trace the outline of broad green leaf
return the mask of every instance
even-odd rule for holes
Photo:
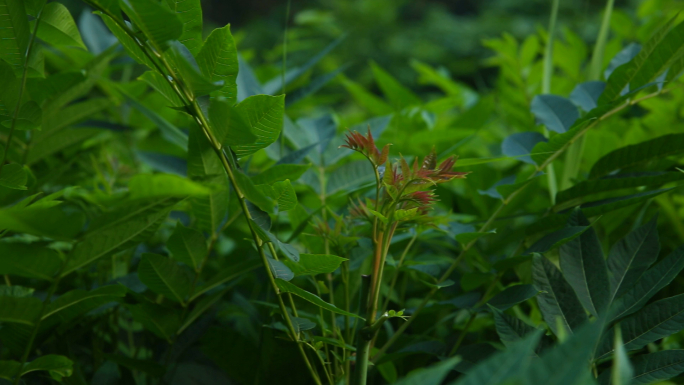
[[[55,46],[74,46],[87,49],[83,42],[80,34],[75,22],[68,9],[62,4],[55,2],[50,2],[44,6],[42,12],[36,36],[48,43]],[[35,21],[31,21],[31,29],[35,25]]]
[[[222,88],[224,84],[223,80],[217,81],[213,81],[202,73],[196,60],[190,51],[181,43],[177,41],[170,43],[171,49],[171,58],[183,82],[189,89],[195,97],[207,95]]]
[[[609,252],[607,263],[611,279],[611,297],[619,297],[627,291],[657,259],[660,249],[659,239],[657,231],[657,222],[658,216],[656,215],[645,225],[633,231],[614,245]]]
[[[211,99],[209,107],[209,116],[214,134],[219,142],[226,146],[234,147],[237,146],[251,145],[257,142],[257,136],[252,132],[249,122],[244,119],[237,107],[224,100],[218,99]]]
[[[681,246],[666,257],[657,263],[644,273],[634,286],[621,296],[614,300],[611,310],[613,320],[626,316],[640,309],[659,291],[670,283],[679,273],[684,267],[684,246]]]
[[[232,287],[232,285],[222,290],[216,292],[212,294],[205,297],[197,303],[182,324],[177,333],[179,335],[186,329],[203,314],[209,309],[225,295]]]
[[[40,135],[36,135],[29,147],[28,155],[26,161],[26,165],[31,165],[65,149],[71,146],[74,146],[102,132],[100,129],[88,128],[68,128],[53,134],[44,136]]]
[[[159,337],[170,343],[174,340],[176,334],[181,324],[180,316],[177,310],[163,306],[148,302],[144,302],[134,305],[127,305],[134,320],[142,324],[147,329]]]
[[[230,141],[231,135],[227,136],[226,140],[223,144],[231,147],[238,157],[242,158],[252,154],[259,150],[268,146],[277,140],[283,126],[284,100],[284,95],[279,96],[255,95],[247,98],[238,104],[231,110],[230,115],[231,128],[234,128],[238,132],[247,131],[254,135],[257,139],[254,143],[248,144],[237,144],[233,145]]]
[[[553,330],[554,334],[558,335],[562,333],[571,333],[575,330],[588,319],[584,310],[571,286],[565,280],[558,269],[549,261],[544,257],[536,253],[533,258],[532,272],[534,284],[538,290],[542,292],[536,297],[543,317],[549,327]],[[558,319],[565,330],[558,330]]]
[[[629,168],[646,162],[665,157],[684,153],[684,134],[669,134],[653,139],[620,148],[609,153],[598,160],[592,167],[589,175],[589,179],[594,179],[608,174],[615,170]]]
[[[607,80],[606,88],[599,99],[599,104],[604,104],[618,98],[625,89],[631,91],[635,89],[630,86],[636,84],[635,80],[649,78],[654,79],[660,71],[666,69],[661,67],[674,52],[667,52],[666,56],[662,56],[661,49],[671,49],[672,41],[660,46],[667,35],[669,40],[668,30],[676,18],[672,18],[666,23],[645,43],[641,49],[630,61],[615,68],[612,72]]]
[[[197,55],[197,63],[202,73],[213,82],[223,81],[223,86],[218,90],[213,92],[211,96],[222,96],[228,103],[231,107],[237,100],[237,86],[236,81],[238,73],[238,60],[236,47],[230,29],[230,25],[224,26],[226,27],[214,29],[209,35]],[[188,46],[191,51],[195,52]]]
[[[112,253],[134,245],[145,240],[152,235],[167,216],[172,207],[177,203],[177,199],[168,198],[145,202],[136,202],[124,205],[97,218],[83,238],[75,245],[63,275],[68,274]]]
[[[313,275],[331,273],[335,271],[342,263],[348,259],[332,255],[318,254],[303,254],[299,254],[300,261],[296,262],[286,259],[282,262],[289,267],[296,276],[303,275]]]
[[[62,264],[59,254],[54,250],[34,244],[29,244],[0,242],[0,274],[15,275],[30,278],[36,278],[48,280],[52,280]]]
[[[237,169],[234,173],[235,179],[241,192],[247,200],[266,212],[272,212],[274,208],[274,204],[272,199],[263,194],[260,190],[255,187],[250,178]]]
[[[603,327],[602,319],[591,323],[587,322],[565,341],[553,349],[547,349],[545,353],[541,355],[540,359],[529,366],[526,374],[527,384],[581,385],[587,384],[589,379],[593,379],[588,363],[592,352],[601,334]]]
[[[28,180],[28,176],[24,167],[19,164],[15,163],[10,163],[0,167],[0,186],[12,189],[21,190],[27,190],[26,184]]]
[[[208,250],[205,238],[199,231],[184,226],[178,222],[174,231],[168,240],[167,247],[174,259],[182,262],[196,271],[201,267],[202,262],[208,254]]]
[[[78,289],[67,292],[49,304],[41,319],[45,319],[55,314],[59,314],[63,321],[68,321],[92,309],[125,296],[127,289],[122,285],[108,285],[89,291]]]
[[[26,12],[23,0],[0,0],[0,6],[3,15],[0,19],[0,28],[3,32],[0,41],[0,58],[6,62],[17,72],[23,66],[30,36],[29,24],[26,16]]]
[[[137,62],[146,66],[151,69],[156,69],[152,58],[146,54],[136,41],[127,34],[125,29],[123,28],[107,14],[104,14],[100,12],[95,12],[101,17],[105,24],[123,47],[131,58],[132,58]],[[131,27],[126,26],[130,31]],[[125,23],[122,20],[121,23]]]
[[[660,383],[661,381],[665,381],[677,376],[684,372],[684,350],[666,350],[648,354],[640,355],[633,358],[631,362],[633,367],[633,374],[629,382],[624,382],[624,384],[637,385],[644,385]],[[605,370],[599,377],[599,383],[602,385],[617,385],[615,382],[611,382],[610,374],[611,370]]]
[[[72,375],[73,369],[73,362],[67,357],[59,355],[49,354],[37,358],[24,366],[22,370],[22,375],[34,371],[48,371],[54,379],[55,378],[68,377]]]
[[[219,158],[206,137],[199,129],[190,130],[188,148],[188,176],[193,180],[201,183],[205,182],[214,186],[214,190],[208,197],[194,197],[191,201],[199,229],[214,234],[219,230],[228,212],[228,207],[230,190],[229,183],[222,164]]]
[[[179,39],[183,32],[183,24],[177,15],[154,0],[119,0],[119,4],[121,8],[129,17],[132,21],[144,34],[154,48],[160,53],[165,51],[168,47],[168,42]]]
[[[266,184],[274,184],[272,183],[283,181],[287,179],[294,181],[298,180],[304,172],[306,172],[310,167],[310,165],[286,164],[278,164],[256,175],[251,177],[252,180],[255,185]]]
[[[529,155],[533,152],[533,149],[537,143],[549,141],[543,135],[537,132],[521,132],[509,135],[502,143],[501,148],[504,155],[511,157],[517,157],[517,159],[525,163],[534,164],[534,162]]]
[[[281,261],[268,257],[267,260],[271,272],[274,278],[281,279],[285,281],[290,281],[295,275],[290,268]],[[288,261],[285,258],[284,261]]]
[[[527,249],[523,254],[542,253],[552,250],[574,239],[591,227],[588,226],[569,226],[546,235]]]
[[[83,0],[92,6],[97,9],[105,11],[108,14],[116,16],[120,19],[122,19],[120,13],[121,15],[121,9],[119,5],[118,0]]]
[[[568,99],[555,95],[538,95],[532,100],[531,111],[535,116],[538,122],[544,125],[550,130],[559,133],[564,133],[568,131],[579,117],[579,112],[576,106]]]
[[[147,199],[172,197],[201,196],[207,196],[211,193],[210,189],[200,184],[179,176],[171,174],[139,174],[132,177],[129,181],[129,190],[131,199]]]
[[[187,47],[193,55],[197,55],[202,45],[202,9],[200,0],[166,0],[166,3],[170,8],[179,18],[183,25],[183,34],[177,39]]]
[[[72,239],[82,229],[85,219],[84,215],[80,212],[68,211],[59,205],[49,207],[28,207],[17,209],[10,208],[4,209],[0,209],[0,228],[20,233],[24,233],[56,239]]]
[[[319,297],[300,288],[289,282],[280,279],[276,279],[276,283],[280,291],[294,294],[303,299],[317,306],[329,311],[339,314],[352,317],[359,318],[365,321],[365,319],[355,314],[340,309],[335,306],[324,301]]]
[[[18,97],[20,86],[20,81],[15,76],[11,65],[3,59],[0,59],[0,120],[5,121],[14,114],[18,101]],[[4,43],[4,40],[0,40],[0,44]]]
[[[0,296],[21,297],[31,297],[36,289],[15,285],[11,286],[2,285],[0,288]]]
[[[413,371],[405,377],[393,383],[396,385],[440,385],[442,382],[452,370],[454,366],[460,362],[461,358],[457,356],[449,358],[428,367],[418,369]]]
[[[508,287],[490,299],[487,304],[496,308],[501,311],[505,311],[511,307],[536,296],[540,292],[532,284],[525,284],[523,285],[516,285]]]
[[[198,287],[193,295],[189,300],[192,301],[204,293],[222,284],[238,278],[255,269],[261,266],[261,261],[256,259],[252,260],[245,260],[225,267],[202,285]]]
[[[591,180],[583,181],[566,190],[559,192],[556,197],[557,207],[557,211],[565,207],[568,207],[583,203],[582,198],[589,195],[603,192],[645,186],[659,186],[671,182],[679,181],[684,179],[684,175],[680,172],[643,172],[641,173],[630,173],[618,174]]]
[[[399,83],[396,79],[375,63],[371,61],[371,67],[376,81],[385,96],[397,111],[410,106],[421,105],[422,101],[411,91]]]
[[[174,260],[157,254],[145,253],[142,257],[138,270],[138,275],[140,279],[149,289],[158,294],[163,295],[172,300],[185,305],[185,300],[189,293],[191,288],[191,280],[187,271],[182,269]]]
[[[111,107],[111,100],[107,98],[90,98],[84,101],[72,103],[65,107],[55,109],[51,108],[43,118],[42,123],[42,131],[33,133],[35,140],[45,140],[56,134],[66,127],[71,126],[94,115],[107,108]],[[82,84],[78,84],[75,88],[79,88]]]
[[[286,180],[277,182],[270,186],[270,196],[273,200],[277,202],[278,206],[278,211],[283,212],[291,210],[295,208],[298,204],[296,192],[287,178]]]
[[[531,334],[518,343],[511,346],[508,350],[496,353],[476,365],[468,370],[467,374],[456,381],[451,383],[451,385],[499,385],[508,382],[513,383],[523,375],[525,370],[528,366],[541,335],[541,330]]]
[[[164,76],[155,71],[147,71],[137,78],[145,82],[162,95],[169,101],[171,107],[182,107],[185,105],[181,99],[176,92],[169,83]]]
[[[319,341],[335,346],[351,351],[356,351],[356,348],[350,345],[342,343],[340,340],[325,337],[317,336],[314,335],[313,338],[314,341]]]
[[[12,128],[12,124],[14,121],[14,129],[26,131],[24,130],[40,129],[42,121],[42,110],[36,102],[32,101],[28,101],[21,106],[16,119],[11,119],[2,121],[2,125],[8,128]]]
[[[32,297],[14,297],[4,296],[0,298],[0,323],[17,323],[29,325],[33,325],[37,320],[40,315],[42,307],[42,303],[39,299]]]
[[[9,380],[13,380],[14,376],[20,371],[21,364],[19,362],[11,360],[4,360],[0,362],[0,377]]]
[[[620,326],[623,332],[624,346],[627,351],[639,349],[650,343],[675,333],[684,329],[684,293],[676,296],[653,302],[636,313],[620,321]],[[614,352],[614,348],[612,344],[614,332],[614,328],[606,332],[602,341],[597,350],[596,359],[600,359],[605,357]]]
[[[560,265],[562,273],[566,280],[574,290],[579,300],[585,308],[596,317],[604,313],[610,302],[610,289],[608,277],[608,272],[601,245],[594,229],[590,228],[560,247]],[[589,226],[589,223],[580,210],[574,210],[568,221],[568,226]]]
[[[570,95],[570,100],[585,111],[590,111],[598,106],[598,100],[601,94],[605,90],[606,83],[601,81],[587,81],[579,84],[575,87]]]
[[[496,331],[504,345],[510,348],[523,339],[536,331],[537,329],[514,317],[512,317],[504,313],[500,310],[493,306],[488,305],[494,317]]]

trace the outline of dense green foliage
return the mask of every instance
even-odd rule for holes
[[[558,27],[558,0],[550,1],[550,24],[520,39],[508,34],[481,42],[491,54],[484,65],[497,71],[494,88],[476,90],[453,78],[446,69],[415,60],[392,69],[379,60],[362,65],[374,84],[341,64],[333,68],[321,63],[354,39],[333,28],[329,45],[290,65],[279,61],[249,67],[254,51],[238,54],[242,38],[228,26],[205,28],[200,0],[83,0],[90,9],[75,20],[63,4],[44,0],[0,0],[0,333],[0,384],[385,384],[684,384],[684,287],[679,274],[684,268],[683,121],[684,18],[655,0],[643,1],[634,20],[607,1],[602,21],[590,46],[578,33]],[[407,71],[413,71],[422,87],[417,90],[403,84]],[[337,4],[340,20],[361,12]],[[308,21],[328,16],[310,11]],[[273,42],[280,55],[285,47]]]

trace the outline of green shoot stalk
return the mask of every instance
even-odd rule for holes
[[[545,49],[543,68],[542,90],[542,94],[549,94],[551,91],[551,82],[553,74],[553,48],[555,36],[556,23],[560,0],[553,0],[551,16],[549,26],[547,43]],[[554,168],[552,164],[547,171],[550,198],[552,205],[554,205],[558,188],[558,184]],[[549,138],[549,131],[545,126],[543,132],[545,137]]]
[[[604,13],[602,22],[592,56],[588,77],[588,80],[593,81],[600,80],[603,64],[611,17],[614,4],[614,0],[608,0]],[[582,137],[577,143],[570,147],[566,155],[565,166],[561,183],[561,189],[571,188],[573,180],[578,178],[586,137]]]
[[[369,336],[362,333],[363,328],[360,328],[358,332],[356,359],[356,365],[353,382],[354,385],[366,385],[367,381],[368,365],[369,361],[370,347],[372,337],[368,338]],[[368,313],[369,308],[367,305],[370,299],[369,296],[370,292],[371,276],[367,275],[361,276],[360,309],[365,313],[360,316],[370,320],[370,316]]]

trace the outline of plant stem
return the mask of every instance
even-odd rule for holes
[[[367,379],[368,368],[371,338],[367,338],[362,333],[363,327],[358,329],[358,333],[356,359],[356,364],[353,382],[354,385],[366,385]],[[362,275],[361,279],[360,304],[360,308],[365,313],[360,316],[368,319],[370,318],[368,312],[369,307],[366,305],[370,300],[369,296],[370,290],[371,276],[367,275]]]
[[[567,143],[562,146],[540,165],[537,167],[537,171],[543,171],[550,163],[567,150],[570,145],[580,138],[590,129],[609,117],[630,106],[637,104],[642,101],[655,97],[663,93],[669,92],[670,89],[663,89],[663,90],[646,95],[640,98],[625,103],[609,111],[581,130]],[[416,309],[411,316],[379,350],[372,359],[373,362],[377,362],[403,333],[436,293],[439,288],[433,288],[426,296]],[[491,215],[482,227],[477,232],[482,232],[486,231],[504,209],[526,186],[522,186],[509,195]],[[476,239],[465,245],[459,256],[454,261],[447,271],[442,275],[437,284],[441,283],[450,276],[465,256],[468,250],[474,246]],[[534,178],[535,173],[532,173],[528,179]]]
[[[604,13],[601,25],[593,53],[588,76],[588,80],[593,81],[600,80],[604,57],[606,44],[609,30],[611,16],[614,4],[614,0],[608,0]],[[578,178],[586,137],[582,137],[579,141],[569,148],[566,157],[565,166],[561,183],[561,189],[571,188],[573,180]]]
[[[553,0],[551,15],[549,25],[548,38],[545,50],[543,66],[542,94],[551,94],[551,82],[553,75],[553,48],[555,36],[556,22],[558,13],[559,3],[560,0]],[[556,195],[558,187],[554,166],[550,166],[547,172],[547,178],[548,180],[550,199],[553,206],[555,203]],[[549,131],[545,126],[543,132],[545,137],[549,138]]]
[[[409,250],[416,240],[418,235],[417,230],[406,246],[397,264],[396,269],[392,278],[389,289],[387,297],[382,308],[380,309],[387,309],[390,301],[390,297],[398,279],[399,273],[399,269],[400,269],[407,254]]]

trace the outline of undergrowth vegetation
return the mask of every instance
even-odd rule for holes
[[[353,44],[353,35],[341,35],[297,65],[275,62],[255,69],[241,56],[230,25],[206,31],[200,0],[83,0],[89,8],[75,19],[64,4],[43,0],[0,0],[0,384],[402,384],[441,385],[684,383],[684,286],[679,274],[684,268],[683,121],[684,17],[645,0],[635,21],[622,14],[613,24],[613,0],[608,0],[593,43],[558,25],[558,0],[550,1],[550,24],[520,41],[508,33],[481,42],[492,53],[483,65],[498,71],[492,88],[474,90],[439,67],[415,60],[404,64],[415,72],[421,90],[413,90],[375,62],[356,64],[373,73],[374,86],[355,78],[348,64],[321,71],[323,61],[340,45]]]

